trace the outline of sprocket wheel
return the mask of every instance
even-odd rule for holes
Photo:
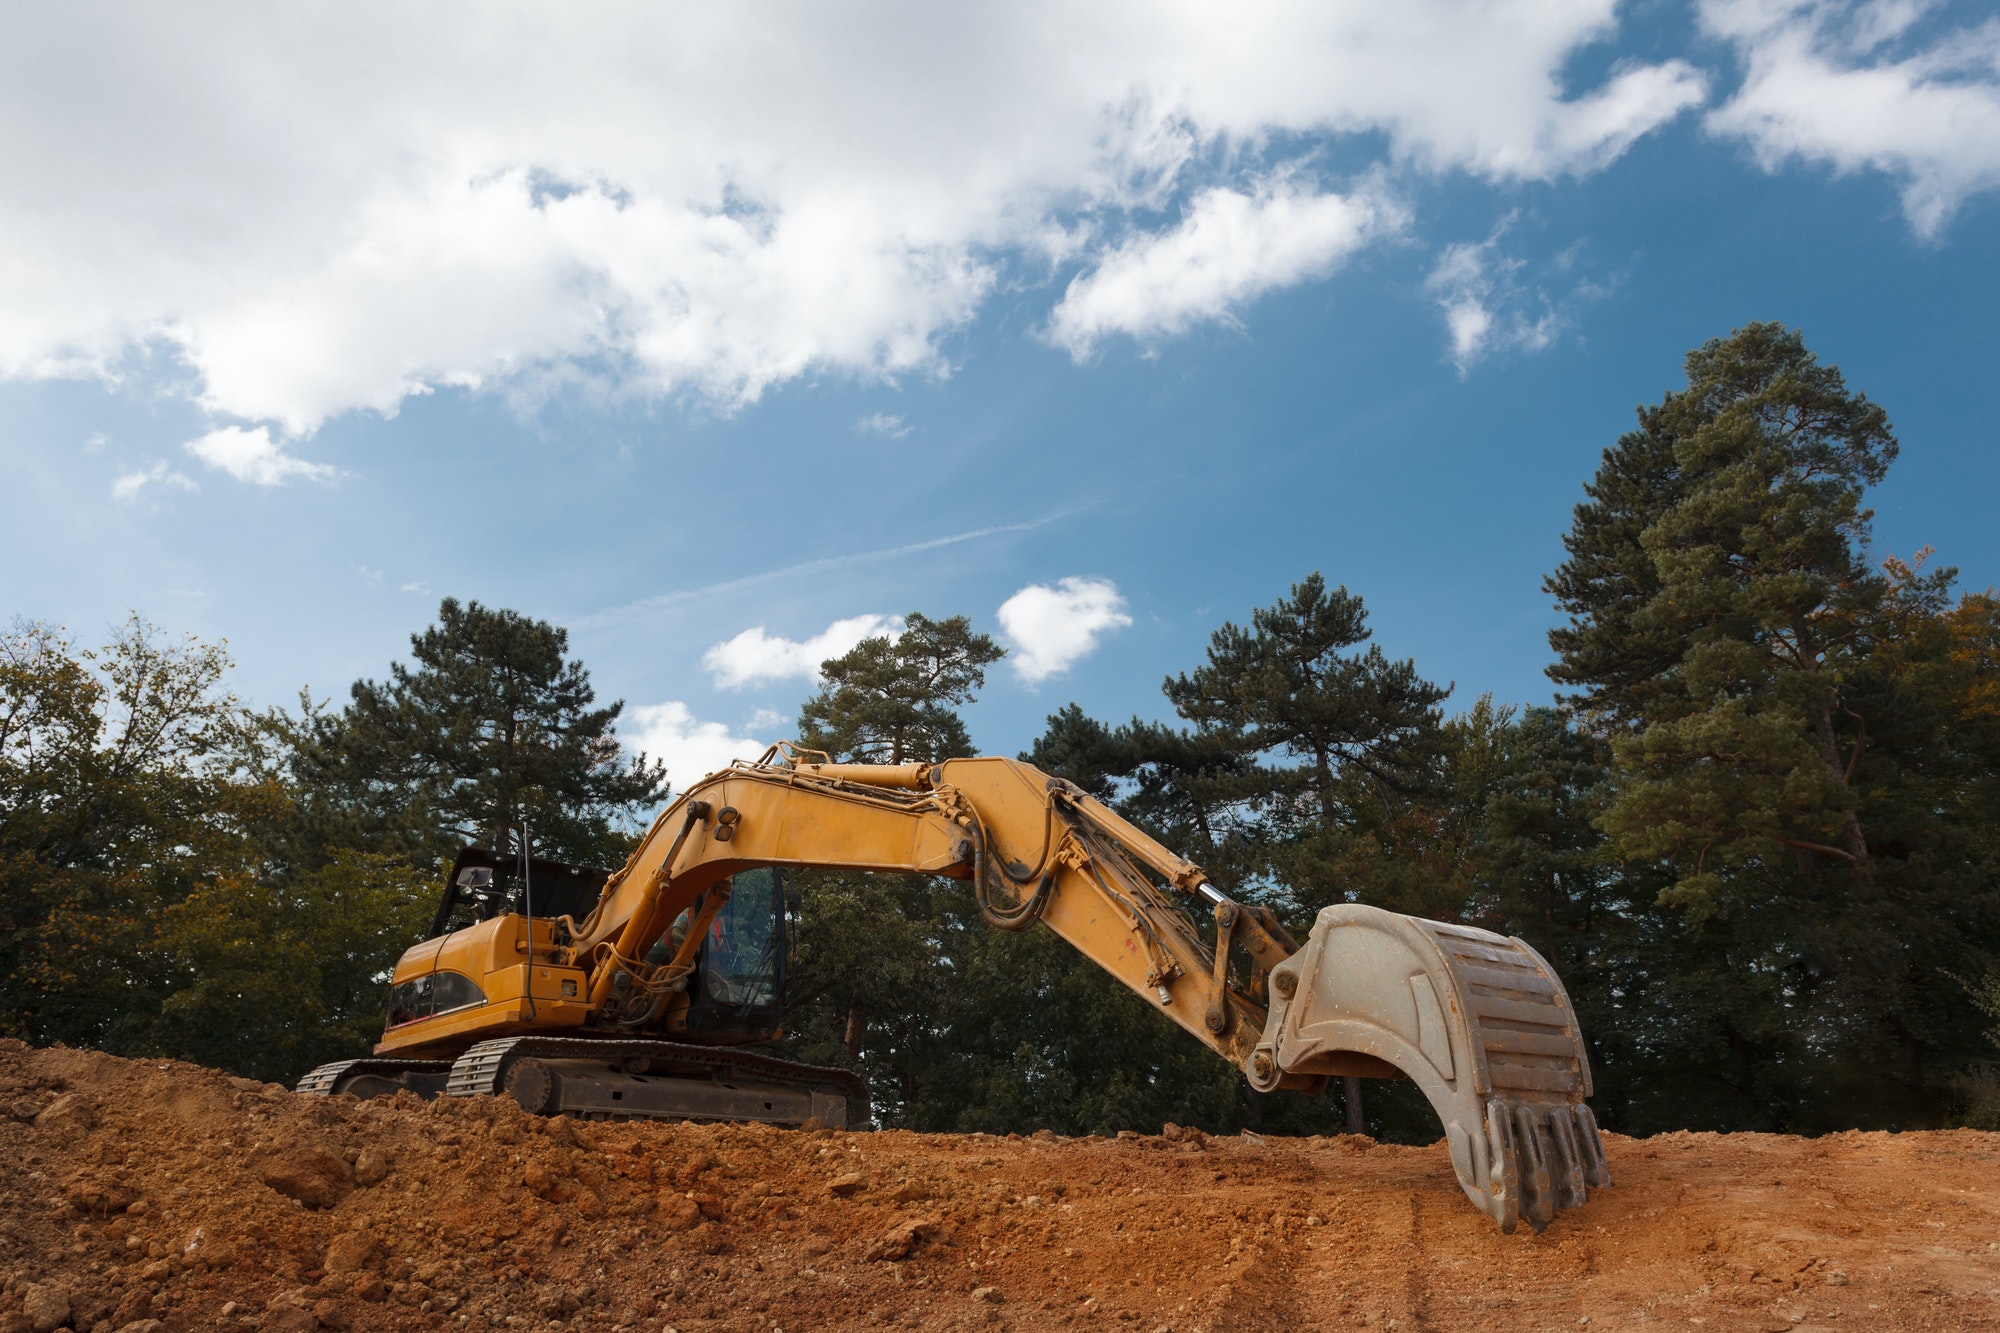
[[[530,1057],[522,1057],[510,1063],[503,1077],[503,1090],[530,1114],[547,1115],[555,1113],[558,1100],[559,1078],[543,1061]]]

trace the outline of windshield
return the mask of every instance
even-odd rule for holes
[[[702,995],[720,1007],[731,1009],[763,1009],[777,1006],[780,998],[782,928],[779,919],[783,903],[777,872],[769,868],[744,871],[734,876],[731,896],[712,920],[701,958]]]

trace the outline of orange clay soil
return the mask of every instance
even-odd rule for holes
[[[1818,1138],[1696,1134],[1607,1140],[1615,1184],[1541,1234],[1502,1235],[1460,1195],[1442,1146],[1389,1147],[1363,1139],[1208,1138],[1191,1131],[1103,1140],[533,1120],[505,1100],[315,1099],[188,1065],[0,1043],[0,1329],[379,1329],[806,1330],[850,1328],[1371,1329],[1962,1329],[2000,1324],[2000,1135],[1964,1131]]]

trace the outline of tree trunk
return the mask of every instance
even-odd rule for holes
[[[1749,1042],[1735,1029],[1734,1025],[1724,1020],[1723,1031],[1730,1045],[1737,1089],[1747,1097],[1752,1095],[1752,1055]]]
[[[1892,1025],[1901,1047],[1903,1071],[1903,1082],[1913,1092],[1921,1093],[1924,1089],[1924,1071],[1921,1045],[1912,1031],[1898,1018],[1891,1018]]]
[[[1361,1078],[1347,1075],[1343,1080],[1343,1094],[1346,1118],[1346,1132],[1355,1135],[1365,1135],[1366,1131]]]
[[[1814,711],[1814,728],[1823,760],[1836,783],[1844,790],[1849,789],[1846,768],[1841,761],[1837,737],[1830,708],[1819,708]],[[1842,839],[1857,868],[1865,868],[1869,859],[1865,838],[1856,813],[1851,808],[1846,814],[1842,834]]]
[[[859,1005],[849,1007],[846,1017],[844,1036],[845,1053],[850,1064],[858,1064],[865,1032],[865,1018]]]

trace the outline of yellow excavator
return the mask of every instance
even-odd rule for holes
[[[968,882],[985,922],[1004,931],[1046,926],[1239,1069],[1254,1089],[1320,1092],[1331,1077],[1411,1078],[1436,1108],[1463,1192],[1507,1232],[1524,1219],[1536,1232],[1610,1179],[1593,1114],[1588,1059],[1567,991],[1544,959],[1521,939],[1346,903],[1321,910],[1302,947],[1263,906],[1233,902],[1188,863],[1074,784],[997,756],[894,765],[832,763],[826,755],[785,744],[693,784],[658,817],[625,865],[614,873],[470,850],[454,866],[431,938],[407,951],[394,969],[387,1029],[373,1057],[320,1066],[299,1083],[301,1093],[511,1096],[533,1114],[868,1126],[866,1086],[851,1072],[783,1061],[747,1048],[781,1033],[788,868],[936,874]],[[1212,943],[1176,899],[1213,918]]]

